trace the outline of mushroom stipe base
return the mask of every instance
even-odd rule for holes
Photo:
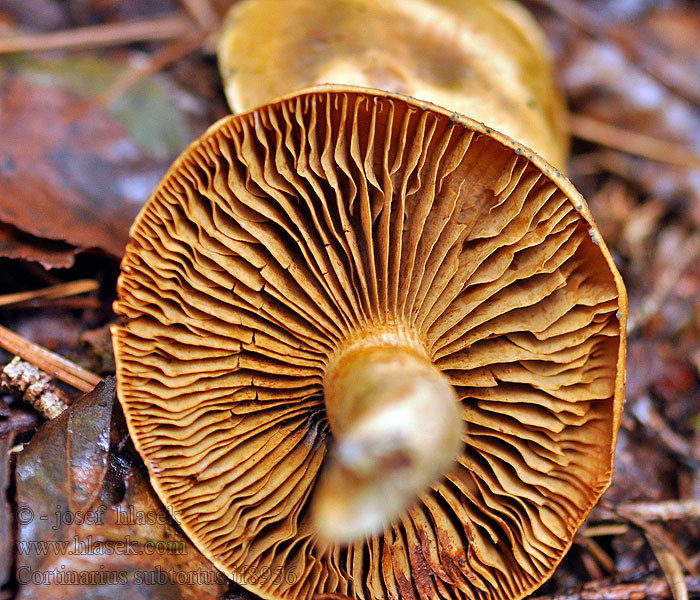
[[[327,458],[322,475],[313,492],[312,512],[320,537],[340,543],[350,543],[371,534],[380,534],[384,528],[401,515],[429,485],[439,480],[455,461],[461,448],[463,433],[456,394],[447,377],[433,364],[418,338],[397,327],[379,327],[344,343],[330,360],[324,378],[323,390],[326,416],[333,436],[333,455]]]

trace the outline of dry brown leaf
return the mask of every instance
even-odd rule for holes
[[[159,503],[139,467],[119,466],[110,453],[110,439],[118,422],[113,412],[115,385],[113,379],[108,379],[58,417],[44,425],[18,456],[16,482],[16,495],[18,528],[16,577],[20,585],[17,600],[51,597],[57,599],[96,599],[122,597],[157,599],[207,600],[221,598],[228,587],[227,581],[173,526],[164,507]],[[123,497],[112,504],[111,497],[115,485],[123,487]],[[124,478],[114,476],[114,470]]]
[[[45,269],[60,268],[68,268],[73,264],[75,256],[78,252],[78,249],[61,241],[43,239],[28,235],[11,226],[0,223],[0,256],[15,259],[20,259],[40,263]]]
[[[113,257],[120,257],[128,239],[129,225],[140,205],[139,199],[130,198],[127,190],[129,179],[148,161],[127,135],[124,128],[94,101],[56,86],[45,87],[31,83],[20,76],[3,74],[0,94],[0,225],[4,225],[4,255],[38,260],[52,266],[65,266],[72,263],[72,251],[99,247]],[[7,225],[41,240],[35,247],[31,238],[7,235]],[[48,245],[46,240],[61,241],[69,247],[49,247],[48,253],[41,247]]]

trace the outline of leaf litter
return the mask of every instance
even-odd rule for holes
[[[700,522],[691,507],[700,493],[700,261],[696,255],[700,213],[700,170],[671,165],[619,150],[584,127],[575,141],[569,173],[577,187],[584,193],[629,287],[633,328],[630,338],[627,404],[618,446],[616,475],[606,498],[608,506],[644,507],[643,520],[656,521],[653,511],[672,501],[677,511],[659,525],[682,561],[666,546],[650,546],[643,528],[615,513],[596,509],[589,522],[598,546],[576,543],[550,582],[534,595],[546,599],[657,598],[700,598],[700,579],[691,571],[700,568]],[[66,192],[57,199],[96,230],[88,237],[36,212],[31,220],[5,192],[7,153],[0,142],[0,254],[14,259],[0,265],[28,286],[0,276],[4,295],[98,274],[104,311],[49,309],[45,317],[86,332],[112,320],[109,308],[114,282],[114,257],[119,257],[133,215],[171,159],[188,135],[169,132],[149,147],[120,107],[139,107],[138,94],[146,94],[148,106],[173,105],[166,90],[178,90],[174,104],[191,139],[222,114],[222,92],[208,53],[194,53],[138,85],[161,81],[166,95],[154,100],[142,87],[132,100],[103,105],[100,98],[119,75],[105,76],[83,63],[111,61],[121,73],[153,53],[155,45],[36,58],[0,59],[2,103],[8,90],[37,97],[46,94],[58,111],[39,118],[34,126],[47,148],[21,148],[24,158],[60,181]],[[693,1],[598,0],[580,4],[599,15],[592,29],[566,15],[564,0],[525,0],[547,30],[573,114],[696,152],[700,152],[700,109],[695,95],[700,86],[698,47],[700,3]],[[71,498],[66,482],[83,490],[74,496],[85,506],[106,506],[113,513],[137,496],[140,507],[157,503],[134,454],[126,459],[104,435],[113,429],[112,411],[93,392],[81,402],[95,404],[90,414],[103,425],[91,429],[95,447],[82,461],[63,464],[62,503]],[[0,15],[0,25],[39,31],[152,15],[151,8],[164,14],[179,7],[174,0],[150,0],[139,5],[103,0],[81,3],[79,14],[71,14],[66,3],[43,0],[31,11],[10,10]],[[42,465],[55,464],[46,433],[17,453],[41,418],[13,404],[0,415],[0,437],[5,468],[0,487],[11,481],[14,455],[40,473]],[[93,193],[86,174],[73,172],[51,136],[66,139],[65,128],[77,126],[71,103],[92,119],[93,132],[105,131],[117,148],[97,153],[99,141],[89,140],[93,158],[83,156],[81,165],[102,164],[93,174],[103,187]],[[35,309],[2,309],[0,322],[40,337],[41,327],[22,327],[38,317]],[[65,442],[78,431],[79,414],[70,422],[67,415],[77,404],[44,428],[63,419],[63,425],[45,429]],[[110,529],[106,522],[101,528],[66,526],[61,535],[91,535]],[[0,575],[10,579],[9,593],[29,594],[7,568]],[[131,574],[137,563],[152,571],[161,557],[149,556],[124,567]],[[0,507],[0,536],[16,518]],[[57,501],[44,495],[36,509],[56,512]],[[67,558],[54,553],[41,559],[68,568]],[[79,256],[85,249],[105,246],[88,263]],[[43,201],[40,181],[35,195],[22,192],[25,201]],[[121,540],[125,530],[111,522],[111,540]],[[74,565],[85,559],[88,571],[96,565],[90,557],[73,556]],[[237,588],[228,598],[251,597]],[[0,548],[6,556],[15,549],[7,542]],[[70,350],[77,356],[87,350],[75,344]],[[62,269],[47,275],[43,267]],[[20,506],[19,482],[14,504]],[[659,556],[672,583],[666,580]],[[123,156],[129,167],[114,159]],[[108,502],[100,496],[111,490]]]

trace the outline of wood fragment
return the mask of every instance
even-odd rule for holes
[[[664,521],[690,519],[700,519],[700,498],[690,498],[682,500],[672,500],[657,502],[637,502],[620,504],[618,508],[628,514],[633,514],[647,521]],[[597,507],[591,514],[591,520],[594,521],[606,520],[612,518],[613,514],[601,507]],[[587,532],[592,532],[588,535],[593,535],[594,528],[599,526],[585,528]],[[608,535],[603,532],[596,535]]]
[[[41,34],[21,34],[0,39],[0,54],[67,49],[73,50],[91,48],[98,48],[144,41],[157,41],[184,37],[192,32],[196,27],[190,18],[179,14],[130,22],[99,25]]]
[[[4,327],[0,325],[0,347],[16,355],[33,364],[53,377],[65,382],[79,390],[85,392],[91,391],[102,379],[93,373],[82,368],[70,361],[54,353],[39,345],[35,344]]]
[[[53,382],[51,377],[30,363],[16,356],[12,361],[5,366],[0,373],[0,391],[6,391],[21,400],[29,403],[48,420],[55,418],[68,408],[69,402],[67,397]]]
[[[687,586],[684,578],[683,569],[679,561],[673,552],[663,543],[653,535],[645,530],[645,536],[657,559],[664,572],[674,600],[688,600],[689,595]]]

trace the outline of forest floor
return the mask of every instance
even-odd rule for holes
[[[61,496],[61,483],[79,477],[111,484],[117,497],[127,489],[132,503],[155,512],[160,506],[143,475],[129,475],[139,460],[110,405],[110,383],[91,392],[82,417],[105,427],[119,451],[114,455],[94,449],[81,455],[73,446],[98,443],[69,419],[51,421],[52,435],[39,439],[45,450],[43,491],[26,468],[23,446],[34,436],[38,426],[114,371],[109,331],[119,262],[133,217],[174,158],[212,122],[228,113],[213,53],[216,25],[230,0],[0,0],[0,326],[0,370],[21,347],[29,362],[53,374],[68,372],[72,386],[45,378],[29,391],[30,364],[4,369],[5,391],[0,403],[0,446],[2,458],[0,517],[0,598],[31,598],[37,582],[22,582],[15,568],[30,559],[19,556],[15,536],[31,533],[44,541],[51,532],[26,515],[57,515],[74,500]],[[572,151],[568,175],[585,197],[625,281],[630,300],[626,404],[620,430],[613,483],[574,540],[572,547],[552,577],[534,596],[550,600],[700,598],[700,43],[700,2],[676,0],[524,0],[547,32],[571,113]],[[218,580],[203,584],[196,597],[252,598],[234,585]],[[176,557],[140,556],[123,569],[178,568]],[[183,537],[171,523],[146,526],[138,535]],[[64,557],[49,566],[41,556],[44,568],[85,568],[86,556]],[[90,533],[89,523],[62,523],[62,534]],[[44,354],[43,348],[58,353],[83,368],[78,370]],[[10,44],[2,38],[22,31]],[[73,453],[66,468],[66,444]]]

